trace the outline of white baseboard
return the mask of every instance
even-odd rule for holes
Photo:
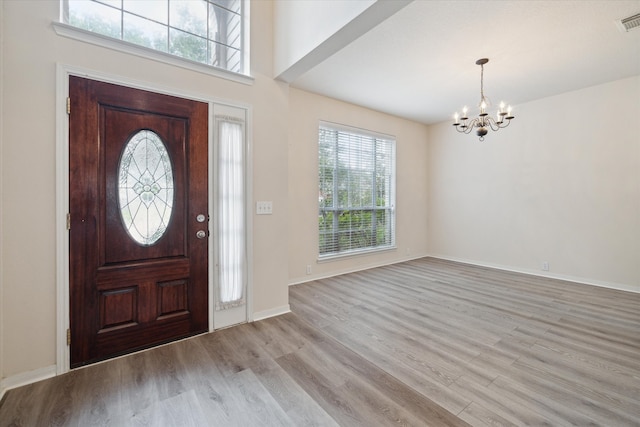
[[[289,303],[287,305],[271,309],[253,313],[253,317],[252,321],[257,321],[277,316],[291,312]]]
[[[316,275],[293,279],[288,286],[292,286],[333,277],[337,276],[371,269],[400,263],[422,258],[429,256],[425,254],[421,254],[419,255],[413,255],[408,257],[380,263],[365,265],[349,269],[341,270],[324,275]]]
[[[49,366],[26,372],[15,375],[5,378],[0,381],[0,401],[6,392],[6,391],[53,377],[57,375],[56,365]]]
[[[478,261],[432,254],[428,257],[478,266],[491,268],[506,271],[542,277],[553,279],[562,280],[579,284],[594,286],[611,289],[637,293],[640,293],[640,286],[630,285],[610,282],[593,280],[586,278],[560,274],[555,274],[547,272],[542,272],[535,270],[531,270],[483,262]]]
[[[57,376],[57,365],[49,366],[11,376],[0,380],[0,402],[7,391],[21,386],[30,384]],[[253,316],[253,321],[261,320],[292,312],[288,303],[287,305],[254,313]],[[115,359],[112,358],[98,363],[105,363]],[[177,341],[173,341],[162,345],[168,345],[173,344]],[[117,358],[130,356],[133,352],[129,354],[117,357]],[[81,369],[86,367],[93,366],[93,364],[76,369]],[[195,337],[187,337],[182,340],[191,339]],[[149,351],[150,349],[139,350],[142,352]]]
[[[593,280],[585,278],[567,275],[557,274],[546,272],[542,273],[536,270],[530,270],[514,267],[466,259],[433,254],[422,254],[404,259],[400,259],[385,263],[373,265],[360,266],[356,268],[336,272],[320,276],[312,276],[294,279],[288,284],[291,286],[351,273],[408,261],[416,259],[428,257],[473,265],[501,270],[542,277],[567,281],[575,283],[637,293],[640,293],[640,286]]]
[[[57,376],[57,365],[49,366],[11,376],[0,380],[0,400],[3,398],[5,393],[10,390],[21,386],[30,384]],[[261,320],[292,312],[288,303],[287,305],[254,313],[253,316],[253,321]],[[114,359],[109,359],[98,363],[104,363]],[[175,344],[174,341],[163,345]],[[129,354],[118,357],[122,357],[131,356]],[[148,351],[151,349],[145,349],[140,352]],[[185,339],[190,339],[195,337],[186,337]]]

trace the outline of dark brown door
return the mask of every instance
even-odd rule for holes
[[[207,135],[208,105],[203,103],[71,76],[69,83],[71,106],[69,119],[70,241],[70,295],[71,367],[77,366],[206,331],[208,323],[208,242]]]

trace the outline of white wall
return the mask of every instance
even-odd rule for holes
[[[640,77],[634,77],[519,105],[514,112],[516,118],[509,128],[488,135],[483,143],[475,136],[455,133],[449,122],[429,127],[429,252],[433,255],[625,289],[640,292],[640,140],[636,124],[640,115]],[[549,262],[550,272],[540,271],[543,260]]]
[[[414,0],[348,0],[312,0],[298,1],[274,0],[274,42],[275,66],[274,75],[282,81],[291,82],[364,34]]]
[[[329,0],[311,0],[301,1],[275,0],[274,5],[275,30],[274,35],[274,64],[276,76],[282,73],[312,51],[374,3],[376,0],[341,1]]]
[[[289,234],[289,272],[291,284],[313,279],[395,262],[427,255],[427,170],[425,166],[427,159],[427,127],[421,124],[292,88],[290,92],[289,133]],[[318,263],[318,126],[320,120],[333,122],[395,136],[397,164],[396,181],[396,238],[397,250]],[[306,265],[311,265],[312,274],[306,275]]]
[[[57,36],[50,24],[58,18],[59,1],[43,1],[7,1],[0,3],[4,17],[2,24],[3,50],[2,74],[4,85],[2,100],[3,115],[1,168],[4,185],[1,198],[2,212],[1,280],[3,296],[0,309],[1,343],[1,379],[52,366],[56,363],[56,251],[55,194],[56,109],[65,107],[56,103],[56,63],[89,69],[181,93],[192,94],[249,105],[252,110],[253,200],[273,200],[274,215],[254,217],[253,244],[254,312],[263,313],[287,307],[288,264],[287,259],[287,210],[287,137],[288,87],[272,79],[272,2],[252,1],[252,72],[256,83],[248,85],[221,79]]]

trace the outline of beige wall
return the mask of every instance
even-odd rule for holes
[[[289,273],[292,284],[312,279],[423,256],[427,254],[427,171],[425,164],[427,157],[427,126],[292,88],[290,92],[289,133],[289,237]],[[397,250],[318,263],[318,126],[320,120],[333,122],[395,136],[397,164],[396,181],[396,238]],[[311,265],[312,275],[306,275],[306,265]]]
[[[4,271],[4,258],[3,254],[4,250],[3,226],[4,220],[4,199],[1,195],[4,193],[3,184],[3,149],[4,145],[2,131],[4,127],[3,122],[4,117],[3,112],[3,102],[2,102],[4,90],[4,49],[3,49],[5,37],[3,29],[4,27],[4,8],[0,6],[0,396],[2,393],[1,381],[3,377],[4,367],[4,341],[2,337],[4,336],[4,324],[2,318],[2,312],[4,305],[4,291],[2,275],[1,271]]]
[[[636,124],[640,115],[640,77],[634,77],[519,105],[514,112],[516,118],[509,128],[488,135],[482,144],[474,135],[455,134],[449,122],[429,128],[429,252],[434,255],[609,286],[640,291],[640,140]],[[543,260],[549,262],[550,272],[540,271]]]
[[[0,309],[2,378],[56,364],[56,226],[55,220],[56,144],[55,110],[64,106],[55,106],[56,88],[56,63],[90,69],[178,92],[237,102],[252,107],[253,200],[273,200],[274,215],[254,218],[253,241],[254,312],[268,311],[287,306],[288,269],[286,255],[287,247],[287,138],[288,86],[272,80],[272,2],[260,1],[252,2],[252,73],[256,79],[253,85],[240,84],[57,36],[50,24],[58,18],[59,1],[45,1],[6,1],[1,3],[4,17],[2,24],[4,47],[3,77],[2,180],[5,184],[2,190],[2,305]]]

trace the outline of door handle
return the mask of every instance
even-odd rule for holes
[[[198,239],[202,239],[206,237],[207,236],[207,232],[203,230],[199,230],[196,232],[196,236]]]

